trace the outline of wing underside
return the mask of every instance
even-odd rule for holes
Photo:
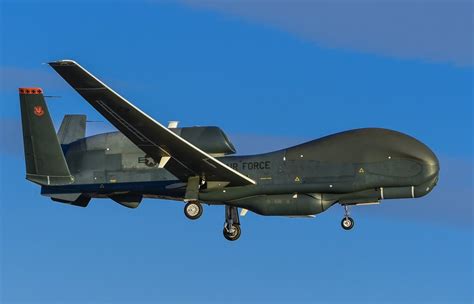
[[[143,151],[157,160],[163,157],[170,157],[164,168],[183,181],[187,181],[189,177],[198,176],[207,181],[218,181],[228,183],[229,186],[241,186],[255,184],[253,180],[239,172],[229,167],[185,140],[159,123],[118,94],[74,61],[66,60],[48,63],[62,77],[86,100],[111,123]]]

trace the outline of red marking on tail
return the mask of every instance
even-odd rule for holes
[[[34,113],[36,116],[40,116],[39,117],[44,115],[44,111],[42,106],[34,106]]]
[[[40,88],[19,88],[19,93],[22,95],[36,95],[44,93],[42,92],[44,91]]]

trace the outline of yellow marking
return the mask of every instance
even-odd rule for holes
[[[270,180],[273,178],[271,177],[262,177],[259,179],[264,180]]]
[[[115,183],[118,181],[115,179],[111,179],[110,181],[111,183]]]
[[[300,182],[300,178],[297,176],[296,176],[294,181],[296,182]]]
[[[364,174],[365,172],[363,168],[361,167],[358,172],[361,174]]]

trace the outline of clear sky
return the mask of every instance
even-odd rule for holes
[[[473,58],[472,2],[426,2],[394,1],[382,4],[361,1],[361,8],[338,0],[336,7],[326,2],[287,2],[257,1],[231,2],[90,1],[76,2],[48,1],[34,2],[0,0],[1,84],[0,88],[1,228],[1,303],[336,303],[473,303]],[[57,127],[65,113],[86,113],[90,120],[105,121],[44,62],[61,59],[74,59],[159,121],[179,120],[181,125],[218,125],[228,133],[240,153],[264,152],[347,129],[363,127],[384,127],[410,134],[430,146],[441,159],[440,182],[431,194],[421,199],[383,201],[382,205],[352,208],[355,227],[350,233],[339,228],[343,210],[338,205],[310,220],[259,216],[250,212],[242,220],[243,236],[232,244],[222,237],[224,208],[206,206],[202,219],[191,222],[184,217],[181,203],[146,199],[137,210],[128,209],[108,200],[94,200],[84,209],[52,202],[39,195],[39,187],[25,180],[17,87],[41,86],[48,95],[59,95],[48,103]],[[112,130],[106,122],[88,124],[88,134]]]

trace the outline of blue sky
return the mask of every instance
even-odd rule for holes
[[[382,6],[363,2],[371,8],[360,11],[368,16],[346,13],[350,6],[324,9],[326,20],[310,2],[300,2],[287,11],[279,7],[270,9],[266,1],[246,1],[237,6],[215,2],[69,2],[1,2],[0,17],[1,60],[0,65],[1,181],[1,264],[1,303],[243,303],[341,303],[472,303],[473,134],[473,83],[472,38],[472,14],[456,14],[469,8],[469,2],[411,8],[409,2],[391,2],[393,15]],[[61,59],[74,59],[162,123],[179,119],[182,125],[218,125],[228,133],[240,153],[264,152],[347,129],[372,126],[399,130],[422,140],[436,152],[442,162],[439,186],[428,196],[417,200],[389,200],[378,206],[352,208],[357,227],[348,233],[338,226],[343,213],[339,205],[311,220],[260,216],[249,213],[242,221],[243,234],[239,242],[229,243],[222,238],[223,207],[208,207],[200,221],[185,220],[180,203],[146,199],[138,209],[131,210],[107,200],[94,200],[85,210],[52,202],[40,196],[38,187],[25,181],[17,89],[21,86],[41,86],[48,95],[62,96],[48,103],[57,126],[66,113],[86,113],[90,120],[104,120],[47,66],[40,63]],[[104,122],[89,124],[89,134],[112,129]],[[404,15],[410,28],[392,24]],[[428,36],[427,27],[440,33],[437,39]],[[385,18],[374,18],[379,9]],[[364,26],[352,26],[366,19]],[[349,36],[345,29],[355,27]],[[424,11],[426,18],[415,18]],[[366,30],[378,26],[379,32]]]

